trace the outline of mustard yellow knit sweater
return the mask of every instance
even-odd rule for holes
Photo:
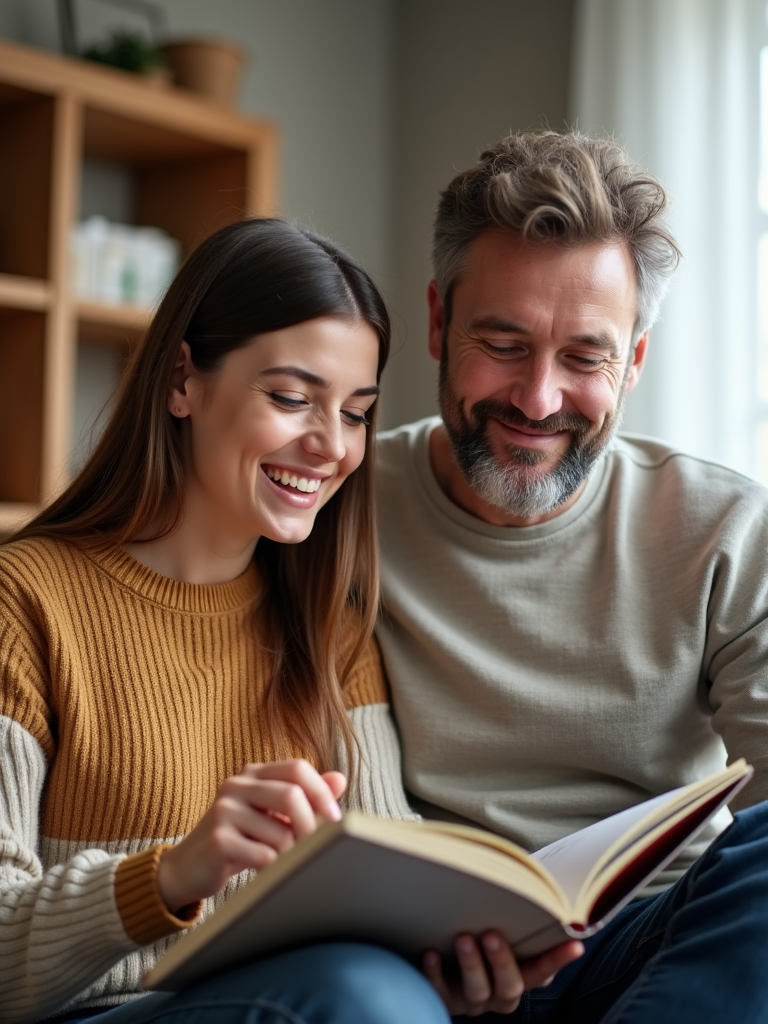
[[[275,759],[263,721],[263,697],[270,664],[252,622],[260,582],[253,566],[231,583],[211,586],[189,585],[158,575],[112,545],[80,547],[68,542],[38,538],[0,547],[0,1019],[8,1023],[30,1021],[63,1009],[115,1005],[141,993],[141,977],[176,934],[192,923],[169,914],[158,894],[155,877],[162,844],[183,838],[204,815],[222,781],[249,763]],[[386,816],[411,816],[401,787],[398,745],[389,715],[378,652],[372,643],[356,667],[344,697],[364,755],[351,805]],[[240,875],[193,917],[208,913],[246,880]]]

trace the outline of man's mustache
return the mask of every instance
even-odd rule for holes
[[[484,399],[472,405],[471,412],[472,418],[477,425],[484,424],[490,416],[511,427],[522,427],[547,433],[564,431],[581,436],[588,434],[593,425],[585,416],[574,412],[555,413],[541,420],[531,420],[517,407],[512,404],[501,403],[491,399]]]

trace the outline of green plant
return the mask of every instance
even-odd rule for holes
[[[132,72],[142,73],[158,67],[166,67],[166,61],[162,53],[140,34],[116,29],[105,43],[88,47],[83,52],[82,56],[87,59]]]

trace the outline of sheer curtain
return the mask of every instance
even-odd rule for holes
[[[661,437],[692,453],[727,464],[750,475],[756,474],[757,392],[757,252],[761,221],[757,203],[759,156],[759,53],[766,40],[766,0],[576,0],[571,122],[586,131],[608,131],[623,143],[634,159],[656,174],[670,191],[673,201],[669,221],[685,255],[653,331],[648,363],[637,390],[629,397],[623,429]]]

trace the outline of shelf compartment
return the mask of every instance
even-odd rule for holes
[[[143,308],[124,305],[113,305],[87,301],[77,301],[78,336],[81,340],[92,343],[123,346],[131,349],[144,337],[152,315],[151,311]]]
[[[112,111],[88,105],[84,111],[83,132],[84,151],[90,157],[133,166],[216,155],[233,148],[214,141],[181,131],[169,126],[154,124],[134,119]]]
[[[0,273],[45,279],[49,272],[48,248],[49,244],[51,195],[51,166],[53,146],[54,98],[5,85],[0,92],[0,136],[3,140],[3,157],[0,161]]]
[[[112,413],[114,401],[130,352],[126,345],[105,344],[103,338],[91,343],[81,336],[78,340],[73,428],[69,464],[70,473],[74,474],[80,470],[98,440]]]
[[[157,226],[180,241],[185,256],[217,229],[256,212],[254,195],[248,184],[248,158],[246,153],[229,153],[137,168],[134,173],[135,191],[135,219],[137,224]]]
[[[39,499],[42,456],[43,394],[43,367],[45,343],[46,315],[40,312],[1,308],[0,313],[0,438],[4,439],[0,447],[0,502],[36,503]]]
[[[223,144],[205,137],[195,136],[168,126],[136,121],[115,112],[88,106],[83,113],[83,153],[85,157],[124,167],[129,172],[134,206],[132,219],[135,224],[158,227],[181,241],[185,255],[216,229],[264,208],[257,195],[268,187],[257,180],[257,158],[253,145]]]

